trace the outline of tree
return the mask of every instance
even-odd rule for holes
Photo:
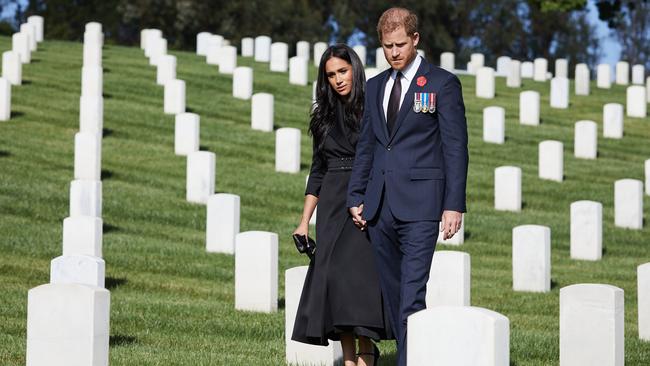
[[[599,18],[604,21],[607,21],[609,27],[621,46],[621,59],[629,62],[633,64],[643,64],[646,68],[650,68],[650,1],[646,0],[627,1],[613,0],[606,0],[604,1],[597,1],[596,5],[599,11]]]

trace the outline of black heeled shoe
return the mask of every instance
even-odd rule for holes
[[[360,352],[356,354],[357,356],[368,355],[372,355],[374,359],[373,365],[376,366],[378,366],[378,361],[380,357],[380,352],[378,348],[374,343],[373,345],[373,351],[372,353],[368,352]]]

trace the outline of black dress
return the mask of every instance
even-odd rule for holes
[[[337,121],[330,129],[326,137],[323,150],[328,163],[324,164],[314,155],[306,193],[319,197],[316,227],[316,237],[317,249],[314,259],[310,262],[296,316],[292,339],[299,342],[320,345],[328,345],[328,339],[339,340],[341,332],[350,332],[376,340],[393,338],[389,325],[388,315],[384,312],[378,274],[374,254],[366,231],[359,230],[354,224],[346,206],[347,188],[353,163],[358,132],[352,130],[343,123],[343,109],[339,102],[337,108]]]

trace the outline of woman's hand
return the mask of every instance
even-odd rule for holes
[[[307,223],[301,222],[298,227],[294,230],[293,234],[295,235],[296,234],[307,237],[308,236],[309,228],[309,224]]]

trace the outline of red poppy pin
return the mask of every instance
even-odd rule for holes
[[[417,78],[417,84],[419,87],[423,87],[427,83],[427,79],[423,76],[421,76]]]

